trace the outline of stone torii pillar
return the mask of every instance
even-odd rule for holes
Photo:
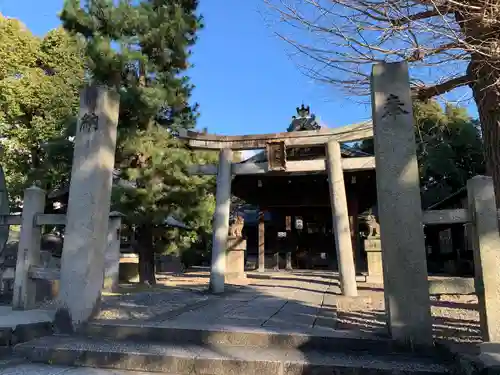
[[[329,141],[326,146],[326,166],[328,174],[330,196],[332,211],[333,226],[334,232],[337,257],[339,265],[339,270],[342,293],[346,296],[355,297],[358,295],[356,281],[356,274],[353,256],[353,251],[347,203],[342,164],[340,144],[336,141]]]
[[[231,173],[232,155],[233,153],[231,149],[221,149],[219,156],[219,164],[217,173],[216,204],[213,223],[213,230],[212,253],[210,280],[210,290],[214,293],[221,293],[224,291],[225,279],[226,251],[228,238],[231,195]]]

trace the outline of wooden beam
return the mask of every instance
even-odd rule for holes
[[[292,161],[287,161],[286,166],[287,170],[283,172],[272,172],[275,173],[287,173],[310,172],[325,172],[325,159],[316,159],[314,160]],[[342,161],[343,171],[351,171],[375,169],[375,157],[357,157],[355,158],[343,158]],[[268,163],[232,163],[232,175],[247,175],[268,173]],[[217,175],[217,165],[213,164],[209,164],[207,165],[196,165],[189,168],[189,173],[195,175]]]
[[[427,225],[436,225],[457,224],[470,222],[469,221],[468,213],[467,209],[448,209],[446,210],[433,210],[423,211],[423,223]]]
[[[228,136],[200,133],[181,129],[178,134],[178,138],[185,140],[190,148],[201,149],[220,149],[229,148],[235,150],[264,149],[269,141],[273,141],[280,140],[284,141],[286,146],[310,146],[324,144],[331,140],[342,142],[351,142],[371,138],[373,137],[373,127],[371,121],[367,121],[342,127],[309,131],[288,132],[252,135],[236,136]]]

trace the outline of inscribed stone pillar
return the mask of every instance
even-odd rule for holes
[[[227,247],[226,258],[225,281],[228,282],[240,282],[246,279],[245,268],[245,255],[247,247],[246,240],[241,237],[228,237],[228,242]]]
[[[350,228],[346,195],[341,156],[340,144],[335,141],[329,141],[326,147],[326,167],[328,174],[330,196],[332,211],[333,229],[335,237],[335,241],[342,293],[346,296],[357,296],[356,276]]]
[[[264,272],[265,270],[265,222],[264,213],[263,211],[259,211],[258,224],[258,271],[260,272]]]
[[[119,280],[120,250],[120,232],[121,228],[122,214],[118,212],[112,212],[110,215],[108,225],[107,246],[105,254],[105,266],[103,290],[111,292],[115,291],[118,286]]]
[[[73,326],[87,320],[98,308],[104,276],[105,253],[107,245],[108,227],[113,170],[114,166],[119,106],[119,94],[103,86],[92,86],[84,89],[81,95],[79,119],[76,132],[64,243],[61,261],[61,273],[59,298],[62,310],[69,313]]]
[[[493,181],[490,177],[482,176],[475,176],[467,182],[467,188],[469,203],[469,210],[471,218],[472,241],[474,257],[475,273],[475,286],[479,304],[481,330],[484,342],[500,342],[500,275],[499,271],[500,261],[500,242],[498,220]]]
[[[385,304],[389,327],[392,337],[409,345],[432,345],[432,327],[430,311],[429,289],[426,260],[419,181],[411,97],[407,64],[402,62],[377,64],[373,66],[372,77],[372,101],[375,154],[377,168],[376,179],[377,183],[378,213],[381,230],[382,258],[383,259]]]
[[[231,173],[232,153],[232,149],[222,149],[219,155],[219,163],[217,175],[216,205],[213,224],[213,243],[210,282],[210,288],[213,293],[220,293],[224,292],[226,253],[229,225],[231,186]]]
[[[40,264],[41,226],[35,226],[35,216],[44,212],[45,202],[45,191],[35,186],[26,189],[24,195],[22,217],[20,237],[18,247],[17,264],[16,262],[14,287],[13,304],[13,309],[27,309],[34,308],[36,300],[36,281],[29,278],[29,270],[31,266],[36,266]]]

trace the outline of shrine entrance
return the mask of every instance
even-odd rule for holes
[[[286,262],[288,252],[291,259],[291,266],[295,269],[323,269],[338,270],[338,261],[336,252],[327,172],[323,171],[298,173],[275,173],[244,175],[237,175],[233,178],[231,188],[232,193],[242,199],[250,206],[260,210],[264,218],[264,223],[260,223],[261,241],[259,241],[259,224],[255,219],[255,212],[241,213],[245,218],[245,232],[247,240],[247,257],[250,261],[249,264],[258,264],[259,242],[264,242],[264,269],[285,269],[290,267]],[[346,195],[353,254],[357,274],[366,270],[366,259],[360,234],[359,215],[372,207],[376,200],[375,177],[373,170],[344,172]],[[245,161],[240,164],[249,163]]]
[[[256,252],[259,271],[264,272],[269,266],[268,258],[275,259],[271,269],[281,268],[280,263],[285,262],[285,268],[292,269],[292,263],[308,268],[320,267],[334,269],[338,263],[343,294],[357,296],[355,259],[359,241],[357,221],[360,210],[371,207],[376,202],[375,162],[374,157],[361,152],[348,144],[373,137],[373,128],[370,122],[331,129],[322,128],[307,107],[301,106],[297,111],[286,133],[238,136],[220,136],[183,130],[178,136],[186,141],[190,148],[220,150],[219,165],[200,165],[193,168],[190,173],[217,175],[216,207],[213,226],[214,230],[210,287],[215,294],[223,291],[226,275],[226,263],[240,262],[243,243],[247,253],[252,251],[252,244],[243,238],[228,238],[231,195],[235,195],[258,210]],[[255,156],[242,162],[233,162],[233,150],[253,150],[259,150]],[[236,243],[239,243],[236,256],[231,249]]]

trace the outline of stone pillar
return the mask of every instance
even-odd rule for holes
[[[499,271],[500,261],[500,242],[497,212],[493,182],[491,177],[477,176],[467,181],[467,186],[469,205],[469,210],[471,218],[472,241],[474,256],[476,293],[478,297],[481,328],[484,342],[500,342],[500,291],[500,275]]]
[[[231,194],[231,173],[232,153],[232,149],[222,149],[219,155],[219,163],[217,176],[216,205],[213,223],[213,242],[210,281],[210,288],[213,293],[221,293],[224,291],[225,277],[225,270],[227,241],[228,237]]]
[[[341,287],[343,295],[348,296],[357,296],[356,274],[353,256],[353,252],[347,205],[346,193],[341,158],[340,144],[335,141],[328,141],[326,148],[326,166],[328,174],[330,197],[332,209],[333,230],[334,232],[337,257],[339,268]]]
[[[105,253],[107,246],[108,224],[110,208],[110,200],[115,153],[120,96],[115,91],[103,86],[92,86],[84,89],[81,95],[79,119],[76,132],[64,244],[61,261],[61,272],[59,302],[64,315],[71,319],[73,327],[87,320],[95,313],[99,306],[104,277]]]
[[[354,191],[351,190],[350,194],[347,194],[347,202],[349,219],[350,233],[352,244],[353,252],[353,256],[355,267],[359,267],[360,265],[361,257],[360,250],[358,246],[359,227],[358,218],[358,199],[356,191],[353,188],[351,183],[351,187]]]
[[[32,280],[29,276],[29,270],[31,266],[38,266],[40,262],[41,227],[35,225],[35,215],[44,213],[46,195],[45,191],[35,186],[25,189],[23,205],[22,220],[15,275],[13,301],[13,309],[30,309],[35,307],[36,299],[36,280]]]
[[[264,272],[265,270],[265,222],[264,213],[261,209],[261,211],[259,211],[258,236],[258,271],[260,272]]]
[[[291,252],[287,252],[286,255],[286,269],[287,271],[291,271],[293,270],[292,263],[292,254]]]
[[[366,281],[369,283],[378,284],[383,284],[383,272],[382,255],[382,251],[381,242],[379,237],[368,237],[364,242],[367,255],[368,276]]]
[[[245,268],[245,255],[247,247],[246,240],[240,237],[229,237],[228,242],[226,255],[226,259],[225,282],[235,282],[242,281],[246,279]]]
[[[275,252],[274,257],[275,266],[274,267],[274,271],[279,271],[280,269],[280,257],[279,252]]]
[[[120,249],[120,232],[121,228],[122,214],[118,212],[112,212],[110,215],[108,225],[107,248],[105,254],[105,265],[103,289],[105,291],[111,292],[115,291],[118,286],[119,282]]]
[[[409,345],[432,345],[432,329],[425,245],[422,220],[422,213],[411,97],[407,64],[402,62],[377,64],[373,66],[372,77],[372,101],[375,154],[377,169],[376,175],[379,219],[381,230],[382,251],[384,272],[384,291],[389,330],[393,338]]]

